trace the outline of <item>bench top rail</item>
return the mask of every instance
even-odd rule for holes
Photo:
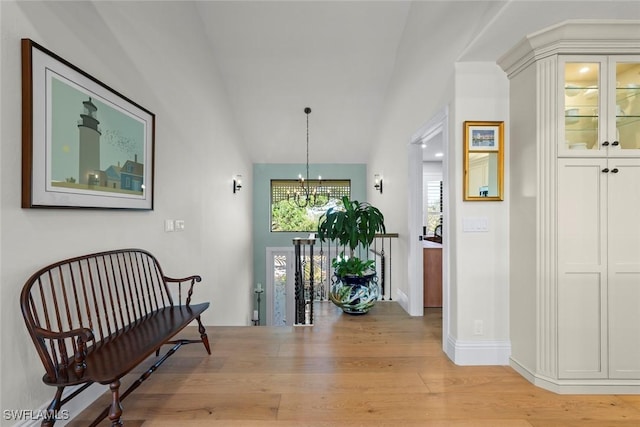
[[[169,279],[165,277],[156,258],[147,251],[139,249],[120,249],[71,258],[42,268],[31,276],[24,285],[21,297],[21,306],[26,325],[45,367],[45,382],[58,383],[66,380],[60,375],[69,376],[68,371],[79,351],[85,353],[101,342],[116,335],[138,319],[144,318],[161,309],[174,306],[172,295],[166,282],[195,282],[201,279],[197,276],[181,279]]]

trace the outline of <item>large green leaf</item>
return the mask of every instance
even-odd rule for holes
[[[337,240],[340,244],[348,246],[352,253],[360,245],[367,247],[373,242],[376,233],[380,232],[385,233],[384,218],[382,214],[378,209],[366,202],[361,202],[343,197],[342,202],[342,208],[338,209],[334,208],[330,208],[323,217],[318,227],[318,237],[322,240]]]

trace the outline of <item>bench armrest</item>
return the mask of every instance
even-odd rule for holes
[[[80,328],[62,332],[56,332],[44,329],[38,327],[34,327],[35,334],[44,339],[59,339],[72,338],[77,337],[78,340],[82,340],[85,344],[86,343],[94,339],[94,334],[90,329],[86,328]]]
[[[79,328],[67,331],[60,332],[56,332],[37,327],[34,327],[34,333],[39,339],[62,340],[75,337],[76,343],[74,358],[75,364],[74,370],[78,377],[82,377],[86,368],[87,342],[94,340],[94,334],[89,328]]]
[[[180,278],[173,278],[164,276],[164,280],[168,283],[177,283],[179,291],[179,302],[181,305],[182,293],[182,284],[186,282],[191,282],[188,290],[186,302],[186,306],[189,307],[191,301],[191,297],[193,292],[193,287],[196,282],[201,282],[202,278],[198,275],[193,275],[188,277]]]

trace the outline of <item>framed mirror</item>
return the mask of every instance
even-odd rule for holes
[[[463,197],[465,201],[503,201],[503,187],[504,179],[503,175],[504,135],[504,121],[465,121],[463,125],[464,145],[464,156]]]

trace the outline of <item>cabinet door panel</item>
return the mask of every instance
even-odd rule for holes
[[[558,284],[558,365],[560,378],[601,378],[606,377],[606,352],[604,346],[606,340],[603,336],[604,331],[602,314],[603,278],[600,273],[573,273],[563,275]]]
[[[606,235],[606,182],[607,174],[602,172],[606,165],[606,159],[559,159],[558,164],[557,231],[558,235],[558,266],[560,274],[571,272],[595,272],[604,273],[606,261],[606,249],[604,239]]]
[[[606,266],[606,227],[607,223],[606,192],[607,173],[603,172],[606,166],[606,159],[591,158],[587,159],[558,159],[557,221],[558,247],[558,374],[560,378],[603,378],[607,376],[607,336],[605,302],[607,285]]]
[[[608,289],[609,347],[610,351],[609,364],[610,378],[640,378],[640,218],[637,211],[640,206],[640,159],[611,159],[608,168],[617,172],[608,174],[609,223],[608,228]]]
[[[640,379],[640,273],[619,273],[614,275],[613,280],[610,279],[609,288],[609,376],[613,378],[624,379]]]

